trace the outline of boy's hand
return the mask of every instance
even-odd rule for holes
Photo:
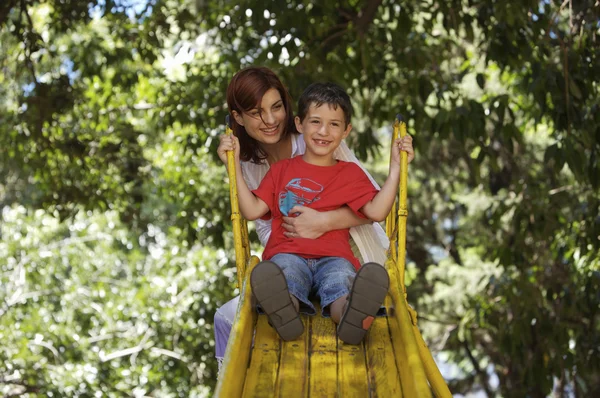
[[[239,159],[240,147],[238,138],[233,135],[223,134],[219,135],[220,142],[217,151],[219,157],[224,164],[227,165],[227,151],[234,150],[234,158],[238,163]]]
[[[408,155],[408,164],[414,159],[414,150],[412,144],[413,138],[409,135],[404,136],[406,137],[396,139],[392,147],[392,161],[398,164],[400,163],[400,151],[405,151]]]

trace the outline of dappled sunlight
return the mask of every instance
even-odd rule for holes
[[[388,174],[390,121],[402,113],[417,154],[409,166],[406,281],[408,302],[419,312],[419,325],[455,396],[599,396],[600,215],[600,78],[598,5],[596,0],[519,2],[473,0],[468,2],[394,1],[347,2],[298,2],[164,0],[0,1],[0,335],[0,395],[45,396],[210,396],[216,384],[217,368],[212,327],[216,309],[238,293],[227,175],[216,153],[227,113],[226,88],[233,74],[247,65],[267,65],[279,75],[294,100],[313,81],[333,81],[346,88],[354,104],[353,129],[345,141],[381,184]],[[263,253],[252,222],[249,227],[252,255]]]

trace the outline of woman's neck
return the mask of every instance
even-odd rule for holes
[[[262,144],[261,148],[267,155],[267,162],[271,165],[278,161],[291,158],[292,152],[292,135],[288,134],[285,138],[274,144]]]

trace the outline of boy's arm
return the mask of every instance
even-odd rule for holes
[[[374,196],[372,200],[364,205],[361,209],[362,213],[371,220],[378,222],[384,221],[391,209],[395,200],[398,187],[400,173],[400,169],[399,165],[392,163],[390,166],[390,172],[384,184],[379,192]]]
[[[223,150],[234,150],[234,154],[236,173],[236,181],[239,207],[242,214],[247,220],[252,221],[257,219],[263,216],[269,212],[269,207],[264,201],[253,194],[248,187],[246,181],[244,180],[239,159],[239,141],[236,136],[231,135],[232,143]]]
[[[253,194],[249,189],[242,175],[241,168],[238,160],[236,160],[236,179],[238,195],[238,199],[240,210],[246,220],[253,221],[263,216],[269,212],[269,208],[264,201]]]
[[[400,177],[400,151],[405,150],[414,157],[412,146],[412,138],[403,137],[396,140],[392,146],[392,158],[390,164],[390,169],[389,174],[381,190],[375,195],[371,201],[364,205],[361,209],[362,213],[370,219],[379,222],[385,220],[391,209],[395,200]]]

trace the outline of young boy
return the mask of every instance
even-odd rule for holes
[[[358,344],[363,339],[386,295],[389,285],[389,277],[384,267],[375,263],[366,263],[362,267],[351,251],[348,229],[330,231],[316,239],[295,238],[285,237],[281,219],[296,205],[306,206],[319,211],[329,211],[346,205],[359,215],[374,221],[383,221],[391,209],[396,195],[400,172],[400,149],[412,151],[411,140],[397,140],[393,145],[389,176],[379,192],[373,186],[364,172],[354,163],[339,161],[334,158],[334,151],[351,131],[352,106],[349,97],[341,87],[331,83],[314,83],[305,90],[298,102],[298,115],[295,119],[297,130],[303,134],[306,145],[306,154],[273,164],[257,190],[250,192],[242,176],[239,161],[239,143],[234,139],[239,206],[243,216],[250,221],[261,217],[272,218],[272,232],[263,254],[263,260],[252,272],[250,281],[254,295],[275,329],[283,340],[293,340],[303,333],[304,327],[299,315],[300,304],[309,308],[309,313],[316,313],[308,297],[312,290],[317,292],[323,309],[328,309],[337,327],[338,337],[347,344]]]

